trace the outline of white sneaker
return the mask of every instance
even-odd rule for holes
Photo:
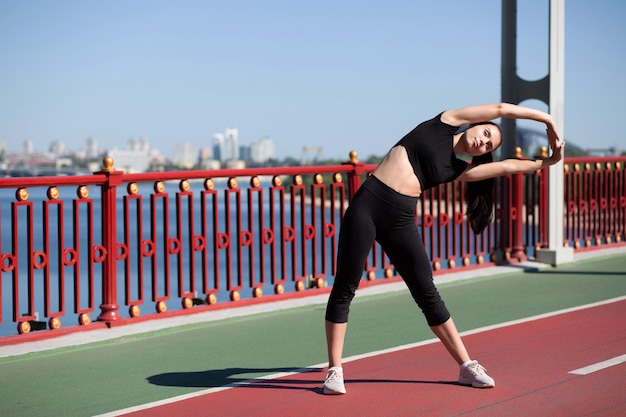
[[[495,386],[495,380],[486,374],[486,369],[477,362],[478,361],[472,360],[465,366],[461,365],[460,369],[459,384],[471,386],[477,388],[490,388]]]
[[[342,368],[336,366],[328,369],[328,372],[323,387],[323,393],[327,395],[334,395],[345,394],[346,390],[344,385],[343,372]]]

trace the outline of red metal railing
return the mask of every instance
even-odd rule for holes
[[[622,242],[624,238],[626,219],[626,172],[623,167],[626,162],[626,157],[608,157],[604,158],[568,158],[565,173],[565,233],[564,238],[567,243],[577,249]]]
[[[342,165],[130,174],[114,170],[110,159],[106,159],[101,172],[85,176],[17,178],[0,179],[0,344],[50,337],[71,332],[258,302],[317,294],[328,291],[335,271],[336,246],[341,219],[352,195],[373,166],[358,162],[353,153],[351,161]],[[504,177],[498,180],[496,216],[492,225],[480,236],[474,235],[464,219],[463,184],[445,184],[425,192],[420,200],[416,220],[436,272],[489,266],[498,261],[515,262],[528,258],[547,243],[547,170],[531,174]],[[571,158],[565,160],[565,243],[577,249],[622,244],[626,214],[626,182],[623,168],[626,158]],[[364,267],[364,286],[399,278],[385,253],[376,243]],[[79,325],[61,325],[62,321],[71,322],[73,316]],[[32,332],[48,328],[55,331]]]

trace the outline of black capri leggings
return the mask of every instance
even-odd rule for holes
[[[348,321],[349,308],[363,274],[365,262],[375,239],[379,243],[408,287],[414,299],[424,314],[429,325],[434,326],[442,324],[449,319],[450,315],[434,284],[430,262],[415,222],[415,212],[418,198],[401,194],[392,189],[371,174],[354,196],[344,216],[341,226],[338,245],[337,272],[326,310],[326,320],[336,323],[344,323]]]

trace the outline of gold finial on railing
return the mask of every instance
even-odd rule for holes
[[[20,188],[16,190],[16,195],[15,193],[16,199],[16,200],[21,201],[26,201],[29,197],[29,193],[27,189],[25,188]]]
[[[91,319],[89,315],[85,313],[83,313],[78,316],[78,322],[81,326],[85,326],[90,324],[91,323]]]
[[[113,165],[114,165],[114,161],[112,157],[108,156],[107,156],[103,158],[103,167],[102,171],[107,172],[111,172],[114,170]]]
[[[154,191],[157,193],[163,193],[165,189],[165,185],[163,181],[156,181],[153,186]]]
[[[349,154],[349,162],[353,163],[354,164],[358,163],[358,153],[354,150],[352,150]]]
[[[87,186],[86,185],[82,185],[77,188],[77,197],[80,198],[87,198],[89,194],[89,190]]]
[[[57,317],[52,317],[49,321],[49,328],[53,330],[59,329],[61,326],[61,320]]]
[[[135,195],[138,193],[139,189],[139,187],[137,183],[135,182],[129,182],[127,186],[127,193],[130,195]]]
[[[60,195],[58,187],[54,186],[50,186],[48,189],[46,194],[49,200],[54,200],[58,199],[59,195]]]
[[[28,334],[31,330],[31,326],[29,322],[27,321],[23,321],[25,322],[20,322],[18,325],[18,333],[21,334]]]
[[[139,316],[141,311],[139,305],[133,305],[129,307],[129,313],[130,317],[134,318]]]
[[[160,301],[156,303],[155,308],[157,313],[163,313],[167,311],[167,304],[164,302],[166,301]]]
[[[521,147],[515,147],[514,152],[514,157],[518,159],[524,158],[523,157],[523,156]]]

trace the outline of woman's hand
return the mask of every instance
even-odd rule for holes
[[[549,120],[545,121],[546,127],[546,132],[548,140],[552,153],[550,160],[551,164],[554,164],[558,162],[562,159],[565,142],[560,138],[555,124],[551,116],[549,116]]]
[[[550,147],[553,151],[555,147],[556,147],[560,140],[558,132],[555,124],[551,116],[549,120],[549,121],[546,122],[546,132]]]
[[[564,150],[565,143],[566,142],[562,140],[557,136],[553,147],[551,143],[552,154],[549,159],[550,159],[551,164],[554,164],[558,162],[562,159]]]

